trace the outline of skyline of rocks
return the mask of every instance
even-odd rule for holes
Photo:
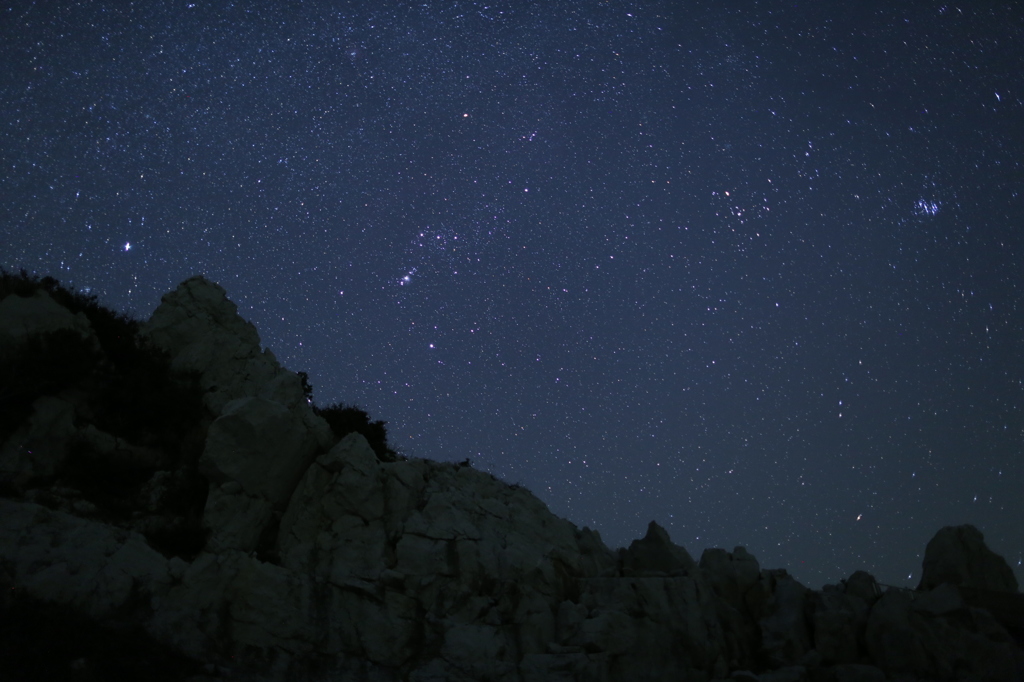
[[[798,680],[967,679],[1016,680],[1024,673],[1024,605],[1013,572],[972,526],[943,527],[927,545],[919,589],[886,589],[861,570],[839,584],[811,591],[780,569],[765,569],[742,547],[705,549],[698,562],[653,520],[645,536],[618,550],[608,549],[597,532],[558,518],[531,492],[466,465],[413,458],[383,459],[358,432],[339,438],[311,406],[299,375],[282,368],[220,286],[196,276],[182,283],[138,329],[140,342],[122,348],[127,323],[112,334],[93,308],[73,313],[40,288],[32,296],[8,295],[0,303],[0,355],[11,378],[5,401],[24,403],[25,418],[5,425],[0,460],[0,576],[8,585],[6,610],[30,603],[64,607],[113,632],[138,631],[192,668],[179,679],[553,680],[759,679],[763,682]],[[61,356],[87,366],[68,383],[18,384],[15,369],[33,361],[49,367]],[[112,418],[129,400],[165,409],[143,428]],[[143,377],[158,377],[187,409],[151,402]],[[115,664],[100,654],[82,654],[65,663],[96,674]],[[177,432],[161,431],[161,421],[181,418]]]

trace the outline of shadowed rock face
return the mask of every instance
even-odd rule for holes
[[[595,532],[556,517],[532,493],[465,466],[415,459],[383,462],[359,433],[336,442],[326,424],[310,410],[298,376],[280,367],[217,284],[193,277],[169,295],[142,330],[182,370],[198,373],[208,423],[193,474],[203,484],[201,527],[193,552],[168,552],[152,543],[146,525],[177,517],[183,469],[159,467],[174,460],[113,437],[124,462],[147,461],[146,481],[118,499],[136,512],[116,514],[86,499],[63,479],[61,452],[90,428],[86,398],[53,396],[38,405],[17,435],[53,441],[33,452],[11,436],[2,451],[23,470],[25,486],[0,499],[0,576],[18,603],[70,610],[116,641],[128,629],[170,661],[163,679],[183,679],[199,670],[212,677],[254,680],[637,680],[882,680],[887,674],[929,679],[1020,680],[1024,674],[1024,655],[998,620],[959,593],[966,587],[1017,590],[1004,576],[1005,563],[985,547],[979,532],[969,527],[942,530],[929,545],[922,588],[882,592],[872,577],[860,571],[842,584],[811,592],[781,570],[763,570],[744,548],[705,550],[699,565],[653,521],[645,537],[613,553]],[[46,669],[102,670],[112,647],[97,645]],[[7,615],[24,613],[8,596],[3,606]]]
[[[86,316],[80,312],[76,315],[56,302],[44,289],[38,289],[32,297],[26,297],[11,295],[0,301],[0,348],[10,348],[27,341],[30,336],[63,330],[71,330],[91,341],[95,341],[95,335]]]
[[[1018,592],[1018,584],[1012,570],[1004,559],[987,548],[982,533],[971,525],[943,527],[927,544],[924,557],[922,578],[918,589],[932,589],[944,583],[963,587],[1006,592]]]

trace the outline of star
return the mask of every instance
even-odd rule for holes
[[[596,529],[611,547],[628,546],[654,518],[687,550],[746,545],[765,568],[784,568],[813,587],[867,569],[883,582],[901,585],[924,541],[946,523],[976,522],[996,549],[1020,557],[1024,549],[1021,440],[1024,412],[1018,368],[1024,366],[1018,195],[1024,137],[1008,132],[1022,109],[1007,65],[1024,61],[1013,12],[963,7],[954,23],[919,0],[881,5],[862,27],[838,9],[809,14],[755,4],[726,18],[713,0],[688,3],[686,22],[667,12],[626,16],[597,3],[551,2],[465,16],[429,2],[408,10],[339,13],[314,0],[283,24],[269,3],[254,3],[241,30],[227,5],[198,15],[158,5],[127,24],[95,2],[0,22],[5,152],[0,185],[8,189],[0,219],[0,267],[70,277],[112,308],[150,313],[176,284],[199,272],[222,285],[287,369],[308,372],[318,401],[359,403],[415,456],[473,462],[502,479],[524,483],[558,514]],[[902,520],[897,524],[854,523],[870,498],[870,515]]]

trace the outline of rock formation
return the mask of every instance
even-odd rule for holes
[[[1018,592],[1018,584],[1012,570],[1004,560],[986,547],[981,532],[969,525],[954,527],[946,527],[940,530],[927,545],[923,562],[923,571],[919,589],[926,590],[933,589],[945,583],[961,587],[1006,592]]]
[[[131,435],[105,423],[89,392],[98,389],[89,378],[30,400],[24,419],[0,432],[0,579],[6,623],[21,617],[27,624],[0,631],[0,671],[30,679],[35,665],[40,679],[113,677],[126,671],[152,679],[495,681],[612,680],[815,680],[845,682],[899,679],[1024,680],[1020,595],[1006,562],[985,547],[980,532],[968,526],[940,531],[926,551],[924,579],[917,591],[881,587],[861,571],[839,585],[811,591],[781,570],[763,570],[745,548],[705,550],[698,563],[653,521],[645,537],[616,552],[607,548],[595,532],[554,516],[532,493],[469,467],[420,459],[384,461],[357,432],[338,439],[305,399],[300,378],[279,365],[219,286],[196,276],[168,295],[141,331],[153,353],[166,353],[175,385],[196,387],[193,427],[179,438]],[[89,324],[44,295],[10,298],[0,301],[1,354],[63,327],[92,340]],[[88,624],[90,646],[36,641],[75,619]],[[994,592],[1003,610],[978,605]],[[100,465],[101,481],[81,464]],[[145,653],[144,659],[127,656],[126,647]]]

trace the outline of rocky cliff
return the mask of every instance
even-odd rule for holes
[[[0,580],[3,584],[0,671],[12,679],[151,679],[496,681],[613,680],[1015,680],[1024,679],[1024,606],[1011,570],[972,527],[943,528],[928,545],[919,589],[884,589],[864,571],[821,591],[810,591],[781,570],[764,570],[745,549],[708,549],[697,562],[653,521],[644,538],[613,552],[595,532],[556,517],[530,492],[463,465],[382,456],[357,432],[340,438],[310,406],[299,375],[282,368],[219,286],[198,276],[179,285],[142,326],[70,300],[63,290],[34,281],[0,290],[0,399]]]

